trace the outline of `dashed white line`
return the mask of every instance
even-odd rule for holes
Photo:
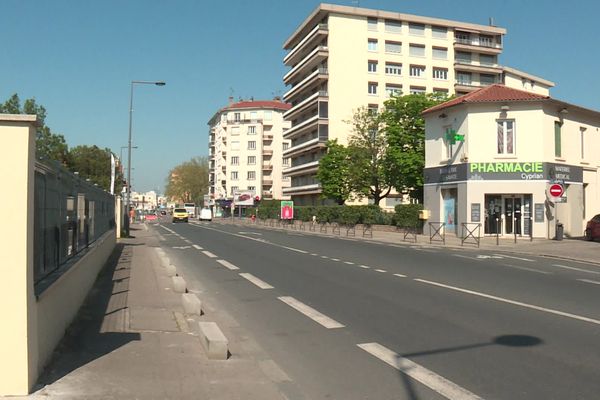
[[[453,256],[463,258],[479,261],[483,260],[478,258],[472,257],[471,257],[459,254],[452,254]]]
[[[360,268],[366,269],[370,269],[371,267],[364,265],[359,265]]]
[[[482,398],[463,388],[430,370],[408,359],[377,343],[364,343],[356,345],[360,348],[396,369],[402,372],[433,390],[439,394],[451,400],[482,400]]]
[[[280,245],[276,245],[276,246],[287,249],[293,251],[305,254],[308,254],[308,252],[303,250],[290,247]]]
[[[216,258],[217,256],[209,251],[204,250],[203,252],[202,250],[202,253],[211,258]]]
[[[522,307],[536,310],[573,319],[600,325],[600,320],[556,310],[525,303],[483,293],[435,282],[416,278],[415,281],[456,291],[464,293],[478,296],[505,303],[516,305]]]
[[[328,329],[343,328],[344,325],[330,318],[319,312],[313,308],[301,302],[290,296],[282,296],[277,298],[321,325]]]
[[[201,246],[194,244],[193,247],[198,250],[203,250],[203,248]]]
[[[238,270],[240,269],[236,266],[225,260],[219,259],[220,260],[216,260],[216,262],[231,270]]]
[[[401,274],[397,273],[392,275],[403,278],[405,278],[408,276]]]
[[[336,258],[331,258],[332,261],[336,261],[336,262],[341,260]]]
[[[495,254],[493,255],[498,256],[514,259],[531,262],[535,262],[535,260],[519,257],[511,256],[503,254]]]
[[[191,243],[189,244],[194,243],[192,241],[188,239],[184,239],[184,241],[187,243]]]
[[[510,264],[501,264],[504,266],[517,269],[533,272],[544,274],[552,274],[551,272],[534,269]]]
[[[322,259],[327,259],[330,257],[326,256],[321,256]]]
[[[318,256],[318,254],[314,253],[309,254],[312,256]]]
[[[349,261],[345,261],[344,263],[350,265],[354,265],[354,263]]]
[[[582,282],[589,283],[593,284],[600,285],[600,282],[598,281],[591,280],[587,279],[577,279],[577,280]]]
[[[376,272],[384,273],[388,271],[381,269],[375,269]]]
[[[598,271],[592,271],[575,267],[568,266],[557,264],[556,264],[551,265],[555,267],[562,268],[572,270],[589,273],[592,274],[600,274],[600,272]]]
[[[273,289],[273,286],[272,286],[258,278],[253,275],[249,273],[240,273],[239,275],[246,279],[255,285],[262,289]]]

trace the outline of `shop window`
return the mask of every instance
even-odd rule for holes
[[[515,120],[498,120],[497,123],[497,154],[503,154],[510,155],[515,154]]]

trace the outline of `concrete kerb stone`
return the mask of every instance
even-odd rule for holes
[[[177,275],[177,271],[175,266],[171,264],[170,264],[165,267],[165,268],[167,276],[172,277]]]
[[[199,322],[200,335],[201,341],[209,359],[216,360],[227,360],[229,354],[228,347],[228,340],[215,322]]]
[[[191,315],[202,315],[202,305],[200,300],[195,294],[191,293],[182,293],[182,303],[185,313]]]
[[[185,293],[187,288],[187,285],[185,280],[180,276],[173,276],[172,279],[173,286],[173,290],[178,293]]]
[[[167,256],[163,255],[159,256],[162,266],[166,266],[170,265],[170,260]]]

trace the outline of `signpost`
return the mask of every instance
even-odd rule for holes
[[[564,189],[562,185],[558,184],[555,183],[550,186],[549,191],[550,195],[557,198],[562,196],[564,192]]]
[[[294,214],[293,201],[281,201],[281,210],[280,215],[282,220],[291,220],[294,218]]]

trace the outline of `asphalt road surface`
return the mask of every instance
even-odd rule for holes
[[[584,263],[469,249],[454,250],[406,245],[394,245],[312,235],[308,233],[214,223],[173,224],[164,220],[152,228],[160,236],[161,244],[186,272],[202,283],[227,311],[243,326],[282,369],[290,383],[287,395],[290,399],[507,399],[600,399],[600,267]]]

